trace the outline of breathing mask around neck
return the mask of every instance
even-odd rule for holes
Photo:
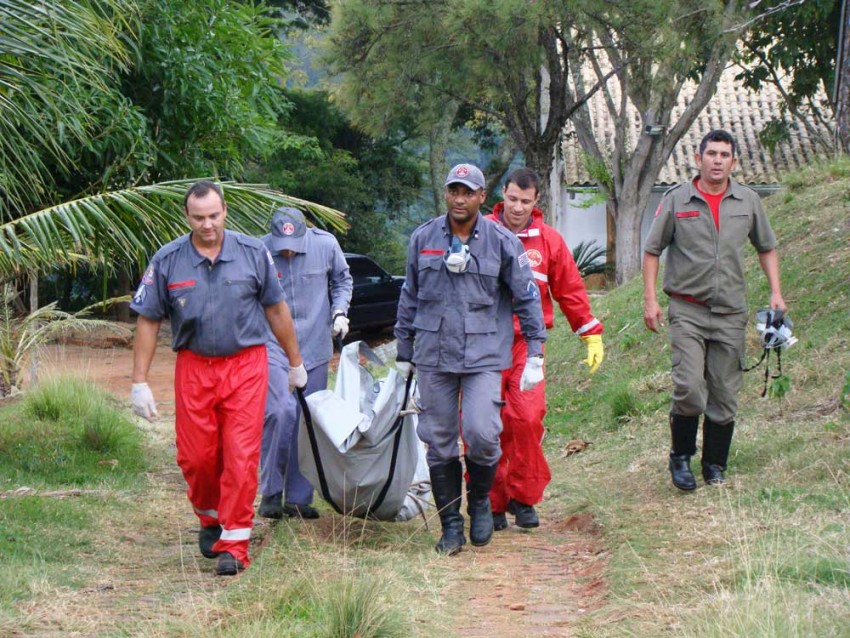
[[[454,273],[464,273],[468,268],[470,260],[470,253],[468,245],[461,242],[456,236],[452,236],[451,244],[444,257],[444,261],[448,270]]]

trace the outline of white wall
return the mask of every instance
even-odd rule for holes
[[[573,192],[565,190],[561,200],[561,205],[555,207],[554,214],[546,214],[546,221],[560,232],[571,249],[582,241],[589,242],[594,240],[603,248],[607,246],[607,229],[604,203],[598,203],[588,208],[582,208],[578,204],[591,198],[593,193],[585,192]],[[641,229],[642,247],[651,226],[655,211],[667,187],[655,187],[643,215]],[[761,186],[753,188],[763,199],[778,190],[776,186]]]

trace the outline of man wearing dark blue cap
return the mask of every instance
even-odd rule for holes
[[[546,336],[538,288],[521,242],[505,228],[482,217],[479,210],[486,197],[484,175],[474,164],[459,164],[450,170],[444,186],[448,214],[425,223],[415,230],[410,239],[405,280],[399,303],[395,335],[398,340],[397,368],[406,375],[416,370],[420,394],[419,437],[429,446],[427,455],[433,492],[442,524],[442,535],[435,550],[450,555],[458,553],[466,542],[460,508],[463,473],[458,444],[460,432],[459,404],[463,415],[463,439],[466,446],[467,512],[470,517],[470,539],[474,546],[489,544],[493,533],[493,520],[489,496],[500,455],[500,400],[502,370],[510,367],[514,313],[518,318],[529,353],[521,384],[523,390],[531,389],[543,379],[542,345]]]
[[[348,331],[347,314],[353,290],[353,284],[348,265],[336,238],[326,231],[307,227],[303,212],[294,208],[283,207],[274,212],[271,224],[271,232],[262,238],[272,255],[275,267],[295,324],[298,340],[308,377],[305,396],[327,387],[329,362],[333,353],[332,336],[345,337]],[[300,407],[285,383],[289,366],[283,352],[273,338],[268,341],[269,365],[269,384],[262,444],[260,486],[262,498],[258,514],[267,518],[298,517],[308,519],[318,518],[318,512],[312,505],[313,487],[299,471],[297,442]]]

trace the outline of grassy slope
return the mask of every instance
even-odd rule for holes
[[[745,375],[737,428],[730,457],[729,486],[681,494],[671,486],[666,468],[670,380],[668,337],[647,332],[642,322],[642,288],[639,280],[592,301],[596,313],[605,322],[606,361],[592,380],[577,362],[583,357],[582,345],[563,325],[552,333],[548,351],[549,447],[555,478],[550,489],[550,505],[562,511],[591,510],[602,524],[610,551],[610,604],[587,620],[581,635],[779,635],[850,636],[850,418],[841,403],[850,369],[850,165],[846,160],[790,177],[786,189],[765,202],[779,239],[783,290],[800,342],[785,353],[782,367],[791,380],[791,390],[781,399],[762,399],[763,368]],[[750,311],[767,304],[767,287],[753,250],[748,261]],[[588,452],[559,459],[564,443],[577,436],[593,442]],[[760,351],[753,328],[747,358],[753,364]],[[617,420],[614,414],[632,413]]]

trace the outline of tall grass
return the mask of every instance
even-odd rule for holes
[[[78,378],[54,378],[43,381],[26,394],[20,408],[4,408],[0,436],[0,477],[6,476],[12,483],[24,483],[32,487],[87,486],[132,476],[145,467],[141,433],[123,410],[119,409],[112,398],[89,381]]]

